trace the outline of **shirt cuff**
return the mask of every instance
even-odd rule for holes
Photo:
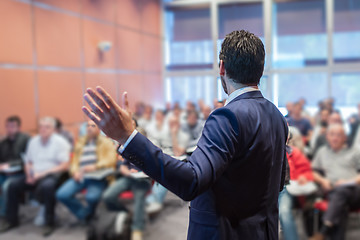
[[[139,132],[135,129],[132,133],[127,140],[124,145],[120,145],[118,149],[118,151],[121,155],[125,150],[125,149],[132,140],[136,135]]]

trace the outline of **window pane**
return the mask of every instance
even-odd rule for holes
[[[201,99],[205,101],[205,103],[211,106],[213,105],[213,100],[215,97],[215,93],[214,78],[210,76],[190,76],[188,77],[174,77],[166,79],[167,99],[168,102],[177,102],[181,104],[181,106],[185,106],[185,102],[189,100],[196,103]]]
[[[239,4],[221,5],[219,8],[219,38],[222,39],[229,33],[235,30],[239,30],[243,29],[251,32],[260,37],[264,37],[263,16],[263,9],[261,3],[251,3],[247,4]]]
[[[301,98],[304,98],[307,102],[307,106],[317,106],[318,102],[323,99],[327,97],[327,78],[325,73],[308,73],[304,74],[301,73],[297,74],[274,74],[274,82],[276,82],[278,94],[278,107],[284,107],[287,102],[292,102],[297,101]]]
[[[359,92],[360,88],[360,73],[347,73],[341,74],[334,74],[332,78],[332,95],[335,99],[336,103],[336,105],[341,107],[344,106],[354,106],[359,103],[360,103],[360,96]]]
[[[285,68],[302,67],[314,65],[325,65],[327,62],[327,40],[325,20],[325,0],[295,0],[297,1],[286,2],[280,1],[274,4],[273,9],[274,18],[273,27],[273,48],[273,59],[274,67],[279,68]]]
[[[165,13],[165,27],[166,31],[165,52],[166,53],[165,62],[168,70],[178,70],[201,69],[211,69],[213,60],[213,47],[211,39],[210,11],[207,7],[206,9],[183,9],[167,10]]]
[[[335,0],[334,32],[333,38],[334,44],[333,42],[334,60],[336,62],[349,62],[360,61],[360,1],[348,0]]]

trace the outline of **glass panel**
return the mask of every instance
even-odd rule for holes
[[[307,102],[307,106],[317,106],[318,102],[323,99],[327,97],[327,77],[325,73],[299,73],[295,74],[274,74],[274,82],[276,83],[278,95],[278,107],[285,107],[287,102],[293,102],[297,101],[301,98],[304,98]]]
[[[335,100],[336,106],[343,107],[354,106],[359,103],[360,103],[360,96],[359,92],[360,88],[360,73],[341,73],[339,74],[334,74],[332,77],[332,96],[333,96]]]
[[[351,62],[360,61],[360,1],[348,0],[335,0],[334,32],[333,36],[333,40],[334,62]]]
[[[244,29],[249,31],[260,37],[264,37],[263,16],[263,8],[261,3],[247,3],[249,4],[243,3],[245,4],[238,4],[220,5],[219,10],[219,38],[222,39],[229,33],[235,30],[239,30]]]
[[[201,69],[211,69],[213,60],[213,47],[211,39],[210,14],[210,10],[208,8],[204,9],[183,9],[169,10],[165,11],[165,27],[166,31],[165,52],[165,63],[168,70],[178,70]]]
[[[304,67],[314,65],[326,65],[327,61],[327,40],[325,18],[325,0],[297,0],[289,2],[279,1],[273,5],[273,34],[273,64],[275,68],[293,68]]]
[[[176,77],[168,78],[166,81],[167,96],[166,97],[167,102],[178,102],[181,106],[185,106],[186,101],[190,100],[193,102],[197,103],[200,99],[205,101],[206,104],[213,106],[213,101],[215,97],[215,93],[214,78],[210,76],[190,76],[188,77]]]

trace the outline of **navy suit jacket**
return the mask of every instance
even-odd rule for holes
[[[282,183],[286,151],[287,129],[287,124],[283,116],[274,105],[263,97],[260,91],[253,91],[240,95],[224,107],[216,110],[209,116],[196,149],[186,161],[179,161],[165,154],[142,135],[138,133],[125,149],[122,155],[140,168],[151,177],[183,199],[191,202],[188,235],[188,239],[206,240],[217,239],[236,239],[253,240],[278,239],[278,196]]]

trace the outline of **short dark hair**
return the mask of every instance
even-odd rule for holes
[[[62,121],[58,118],[55,118],[55,123],[56,121],[55,128],[56,130],[60,131],[61,130],[63,125]]]
[[[221,50],[218,58],[224,62],[225,68],[227,74],[234,82],[244,84],[259,84],[264,69],[265,53],[264,46],[261,40],[256,36],[254,34],[244,30],[234,31],[227,35],[226,36],[222,44]]]
[[[189,112],[188,110],[186,117],[189,117],[191,115],[197,116],[196,117],[198,120],[199,116],[198,112],[194,110],[190,110]]]
[[[19,116],[13,115],[14,116],[9,116],[6,120],[6,122],[15,122],[19,125],[17,126],[21,126],[21,120]]]

